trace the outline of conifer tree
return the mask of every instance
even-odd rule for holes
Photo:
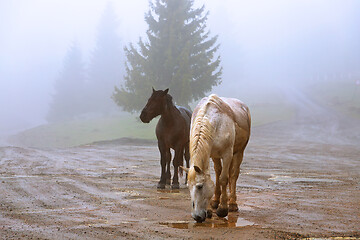
[[[117,109],[116,105],[111,98],[115,86],[123,76],[124,72],[124,62],[123,45],[121,44],[121,40],[117,32],[118,28],[118,22],[113,6],[109,1],[101,17],[97,32],[96,45],[94,50],[92,53],[88,71],[88,88],[87,90],[88,96],[86,100],[88,103],[88,112],[107,113]]]
[[[220,83],[220,78],[222,70],[220,66],[220,56],[216,56],[216,52],[220,46],[216,44],[217,36],[210,37],[210,31],[206,29],[206,21],[208,16],[208,12],[204,13],[206,7],[194,8],[192,0],[157,0],[150,4],[150,9],[145,16],[145,20],[148,25],[147,36],[147,41],[139,40],[137,48],[132,44],[125,48],[126,62],[126,71],[124,84],[119,88],[116,87],[113,96],[114,101],[126,111],[136,111],[141,109],[145,104],[151,92],[151,88],[161,89],[170,88],[170,92],[177,104],[187,106],[191,101],[200,99],[216,85]]]
[[[63,69],[60,73],[59,77],[55,83],[55,93],[49,107],[49,111],[46,119],[50,122],[68,120],[72,119],[76,116],[81,114],[85,112],[84,105],[85,100],[83,94],[85,76],[84,67],[81,50],[76,42],[74,42],[68,51],[64,59],[63,65]]]

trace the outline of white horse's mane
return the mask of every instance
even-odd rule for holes
[[[209,157],[208,155],[213,138],[213,134],[214,128],[210,122],[208,116],[206,116],[207,109],[211,106],[218,108],[222,112],[228,115],[234,120],[234,113],[228,104],[225,103],[221,98],[214,94],[213,94],[208,97],[206,102],[198,111],[192,123],[190,141],[190,155],[191,159],[203,161]],[[200,165],[208,165],[204,163]]]
[[[212,137],[213,127],[210,122],[208,118],[205,114],[207,109],[208,103],[207,103],[199,109],[195,118],[193,121],[191,132],[190,141],[190,158],[193,159],[194,155],[203,155],[205,154],[204,150],[208,149],[209,148],[208,144],[212,141]]]

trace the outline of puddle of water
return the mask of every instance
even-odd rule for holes
[[[124,188],[113,188],[110,190],[115,191],[115,194],[120,194],[120,195],[124,194],[130,196],[140,196],[140,193],[138,191],[130,189]]]
[[[157,192],[162,194],[159,194],[158,199],[161,200],[171,199],[170,195],[168,194],[173,194],[173,196],[176,195],[180,194],[180,190],[178,189],[157,189]],[[168,193],[166,194],[164,196],[164,193]]]
[[[63,208],[45,209],[32,210],[26,211],[28,210],[20,211],[19,212],[19,213],[26,214],[43,214],[41,213],[48,214],[53,212],[55,213],[60,212],[58,213],[71,212],[78,212],[80,213],[97,211],[101,210],[101,208],[97,208],[81,207],[63,207]]]
[[[314,183],[318,182],[327,183],[333,183],[340,182],[340,181],[332,179],[312,178],[296,178],[288,176],[278,176],[274,175],[268,179],[273,181],[280,182],[303,182]]]
[[[204,223],[199,223],[191,221],[184,221],[166,222],[162,222],[159,224],[164,225],[165,225],[169,227],[180,229],[204,228],[238,228],[255,225],[254,223],[246,220],[242,218],[235,216],[229,216],[225,218],[218,218],[216,217],[211,219],[207,219]]]
[[[119,223],[123,224],[136,223],[138,223],[138,221],[123,221]]]
[[[259,176],[263,176],[265,177],[273,175],[274,172],[270,172],[256,171],[250,171],[248,172],[243,172],[240,174],[248,175]]]
[[[122,197],[124,201],[135,200],[142,200],[146,198],[150,198],[147,196],[142,194],[138,191],[133,189],[123,188],[112,188],[111,190],[117,195],[123,196]]]
[[[158,189],[157,192],[166,193],[180,193],[180,190],[178,189]]]
[[[160,197],[157,199],[162,200],[170,199],[170,197]]]
[[[0,176],[0,179],[11,179],[16,178],[14,179],[19,178],[39,178],[43,176],[35,175],[13,175],[11,176]]]
[[[159,180],[147,178],[133,177],[120,177],[118,178],[124,181],[139,181],[152,182],[156,182]],[[114,176],[113,178],[115,178]]]
[[[253,209],[253,208],[249,206],[243,206],[245,205],[241,206],[238,206],[239,210],[248,211],[252,211]]]

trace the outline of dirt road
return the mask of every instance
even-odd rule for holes
[[[181,190],[157,190],[156,185],[160,175],[159,154],[156,145],[151,142],[121,140],[64,149],[51,149],[45,150],[22,147],[0,147],[0,239],[208,239],[299,239],[309,237],[343,237],[347,239],[360,238],[360,127],[359,121],[348,119],[305,101],[298,105],[297,117],[289,122],[280,122],[253,129],[251,140],[247,149],[240,176],[237,185],[239,212],[231,214],[225,219],[213,218],[201,224],[195,223],[190,217],[190,196],[182,178]]]

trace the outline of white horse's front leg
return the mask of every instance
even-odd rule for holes
[[[211,207],[216,210],[218,207],[220,201],[221,189],[220,184],[220,180],[219,180],[222,169],[221,160],[220,158],[213,158],[214,166],[216,177],[215,193],[213,198],[211,202]]]
[[[229,178],[229,170],[232,158],[232,148],[226,152],[223,156],[222,160],[223,164],[222,169],[219,180],[220,185],[221,189],[220,203],[218,207],[216,212],[219,217],[226,217],[228,214],[228,205],[227,186]]]

